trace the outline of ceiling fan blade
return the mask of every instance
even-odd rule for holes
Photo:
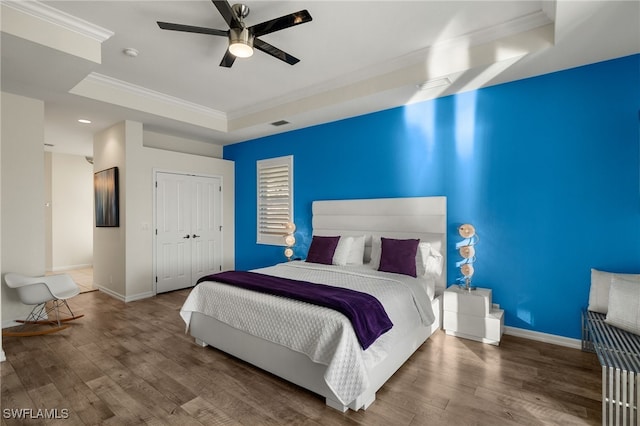
[[[254,41],[254,47],[268,54],[289,64],[293,65],[299,62],[300,60],[285,52],[275,47],[268,43],[256,38]]]
[[[220,64],[220,66],[230,68],[233,64],[236,58],[233,54],[231,54],[229,50],[227,50]]]
[[[216,29],[200,27],[180,24],[170,23],[157,21],[157,23],[161,29],[167,30],[180,31],[194,33],[198,33],[211,35],[224,36],[228,36],[228,31],[225,31]]]
[[[312,17],[307,10],[303,10],[258,24],[249,27],[253,34],[257,37],[277,31],[297,25],[311,21]]]
[[[229,4],[227,0],[212,0],[213,3],[226,22],[230,28],[236,28],[241,27],[239,20],[235,13]]]

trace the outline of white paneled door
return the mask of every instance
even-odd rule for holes
[[[222,190],[220,178],[157,172],[156,180],[156,292],[160,293],[193,286],[200,277],[220,271],[222,263],[222,223],[221,219],[222,211]]]

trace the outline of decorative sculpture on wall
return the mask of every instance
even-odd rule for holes
[[[294,235],[296,228],[295,224],[292,222],[288,222],[285,226],[285,230],[286,234],[284,236],[284,240],[286,247],[284,251],[284,254],[288,261],[291,261],[294,253],[292,248],[295,244],[296,241]]]
[[[475,246],[479,240],[476,234],[474,226],[470,224],[463,224],[458,229],[459,234],[464,240],[455,245],[459,249],[459,253],[463,260],[457,262],[456,266],[459,267],[463,277],[461,280],[464,283],[461,287],[468,291],[475,290],[475,287],[470,284],[475,271],[473,265],[476,260],[474,245]]]

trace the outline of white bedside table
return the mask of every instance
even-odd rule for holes
[[[492,305],[492,290],[481,288],[471,291],[465,290],[456,285],[452,285],[444,291],[443,327],[448,335],[465,338],[495,345],[499,345],[504,329],[504,311],[497,306]]]

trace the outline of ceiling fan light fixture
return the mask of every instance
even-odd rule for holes
[[[229,47],[229,52],[235,56],[241,58],[247,58],[253,56],[253,37],[250,32],[247,28],[243,28],[233,29],[233,28],[229,30],[229,36],[230,40]]]

